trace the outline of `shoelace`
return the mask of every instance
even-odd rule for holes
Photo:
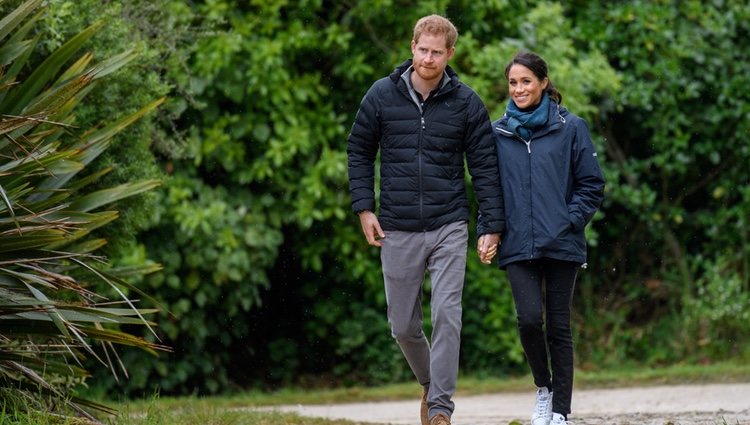
[[[549,394],[545,396],[546,395],[539,394],[537,397],[536,410],[536,414],[540,416],[546,415],[547,408],[551,398]]]

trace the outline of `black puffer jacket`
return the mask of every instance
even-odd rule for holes
[[[348,139],[349,178],[353,212],[375,209],[374,182],[374,163],[379,148],[381,153],[380,175],[381,179],[379,221],[383,230],[422,231],[432,230],[449,223],[468,219],[469,209],[465,185],[464,153],[468,164],[479,206],[484,233],[501,233],[504,228],[504,216],[495,143],[487,111],[477,94],[460,81],[452,69],[446,68],[447,78],[437,93],[431,95],[421,106],[411,94],[402,75],[411,67],[411,60],[407,60],[390,75],[375,82],[363,98]]]

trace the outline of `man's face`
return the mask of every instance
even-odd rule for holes
[[[435,35],[427,33],[422,33],[417,41],[412,41],[413,65],[414,69],[419,77],[427,81],[433,81],[441,78],[446,67],[454,52],[454,48],[447,49],[445,35]]]

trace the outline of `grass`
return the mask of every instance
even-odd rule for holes
[[[250,410],[228,410],[216,406],[207,399],[201,401],[179,409],[168,408],[156,402],[146,412],[134,414],[124,413],[110,423],[117,425],[247,425],[353,425],[357,423],[351,421],[304,417],[294,414],[274,412],[262,412]]]
[[[94,425],[90,421],[83,419],[64,417],[44,412],[32,412],[28,414],[13,414],[6,412],[3,407],[0,411],[0,425]]]
[[[576,370],[576,384],[581,388],[601,388],[631,386],[680,384],[749,382],[750,380],[750,366],[747,362],[737,363],[726,362],[706,365],[685,364],[651,368],[645,367],[628,367],[617,370],[605,371],[593,371],[589,372]]]
[[[111,425],[361,425],[357,423],[344,420],[332,420],[304,417],[294,414],[286,414],[271,412],[265,413],[250,411],[239,412],[225,411],[205,406],[197,406],[176,411],[156,408],[143,415],[123,415],[102,422]],[[75,419],[63,420],[45,415],[25,415],[17,417],[0,417],[0,425],[96,425],[92,422]]]

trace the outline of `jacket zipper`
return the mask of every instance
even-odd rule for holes
[[[529,154],[531,153],[530,146],[533,137],[527,141],[521,137],[502,128],[498,126],[497,125],[496,129],[504,134],[509,137],[515,139],[522,141],[526,146],[527,147],[527,151]]]
[[[424,110],[426,101],[420,102],[416,97],[414,92],[407,89],[407,96],[413,100],[420,113],[420,131],[418,139],[418,172],[419,204],[420,221],[424,232],[426,229],[423,208],[423,203],[424,199],[423,192],[422,163],[422,144],[425,130],[426,130],[425,112]],[[433,96],[430,97],[430,99],[443,95],[455,89],[451,88],[448,92],[443,92],[441,87],[441,90]]]
[[[424,116],[424,110],[423,105],[420,109],[421,116],[420,131],[418,142],[418,159],[419,193],[419,203],[420,221],[422,225],[423,231],[425,231],[425,225],[423,209],[423,187],[422,164],[422,143],[426,126]]]
[[[531,232],[529,252],[527,254],[527,259],[533,258],[534,254],[534,239],[533,235],[534,231],[532,208],[533,210],[531,191],[529,189],[528,197],[529,215],[527,218],[529,221],[529,227]],[[502,128],[497,125],[496,129],[512,139],[519,140],[526,144],[528,156],[527,157],[529,170],[531,170],[531,151],[530,146],[533,139],[533,136],[527,141],[521,137]],[[529,180],[528,182],[529,188],[531,188],[532,180],[531,171],[530,171],[528,176]]]
[[[420,130],[418,136],[418,176],[419,210],[420,221],[423,231],[425,227],[423,208],[423,200],[422,157],[422,144],[426,125],[424,117],[424,102],[421,102],[417,97],[415,92],[410,91],[409,96],[417,108],[420,114]]]
[[[521,138],[527,146],[528,158],[528,163],[529,173],[528,177],[529,181],[528,184],[530,189],[528,192],[529,217],[528,217],[531,234],[530,239],[531,243],[529,255],[529,259],[534,258],[534,231],[533,208],[532,201],[533,203],[532,190],[533,192],[532,183],[532,174],[531,170],[532,166],[531,162],[532,162],[530,146],[533,136],[527,141]]]

